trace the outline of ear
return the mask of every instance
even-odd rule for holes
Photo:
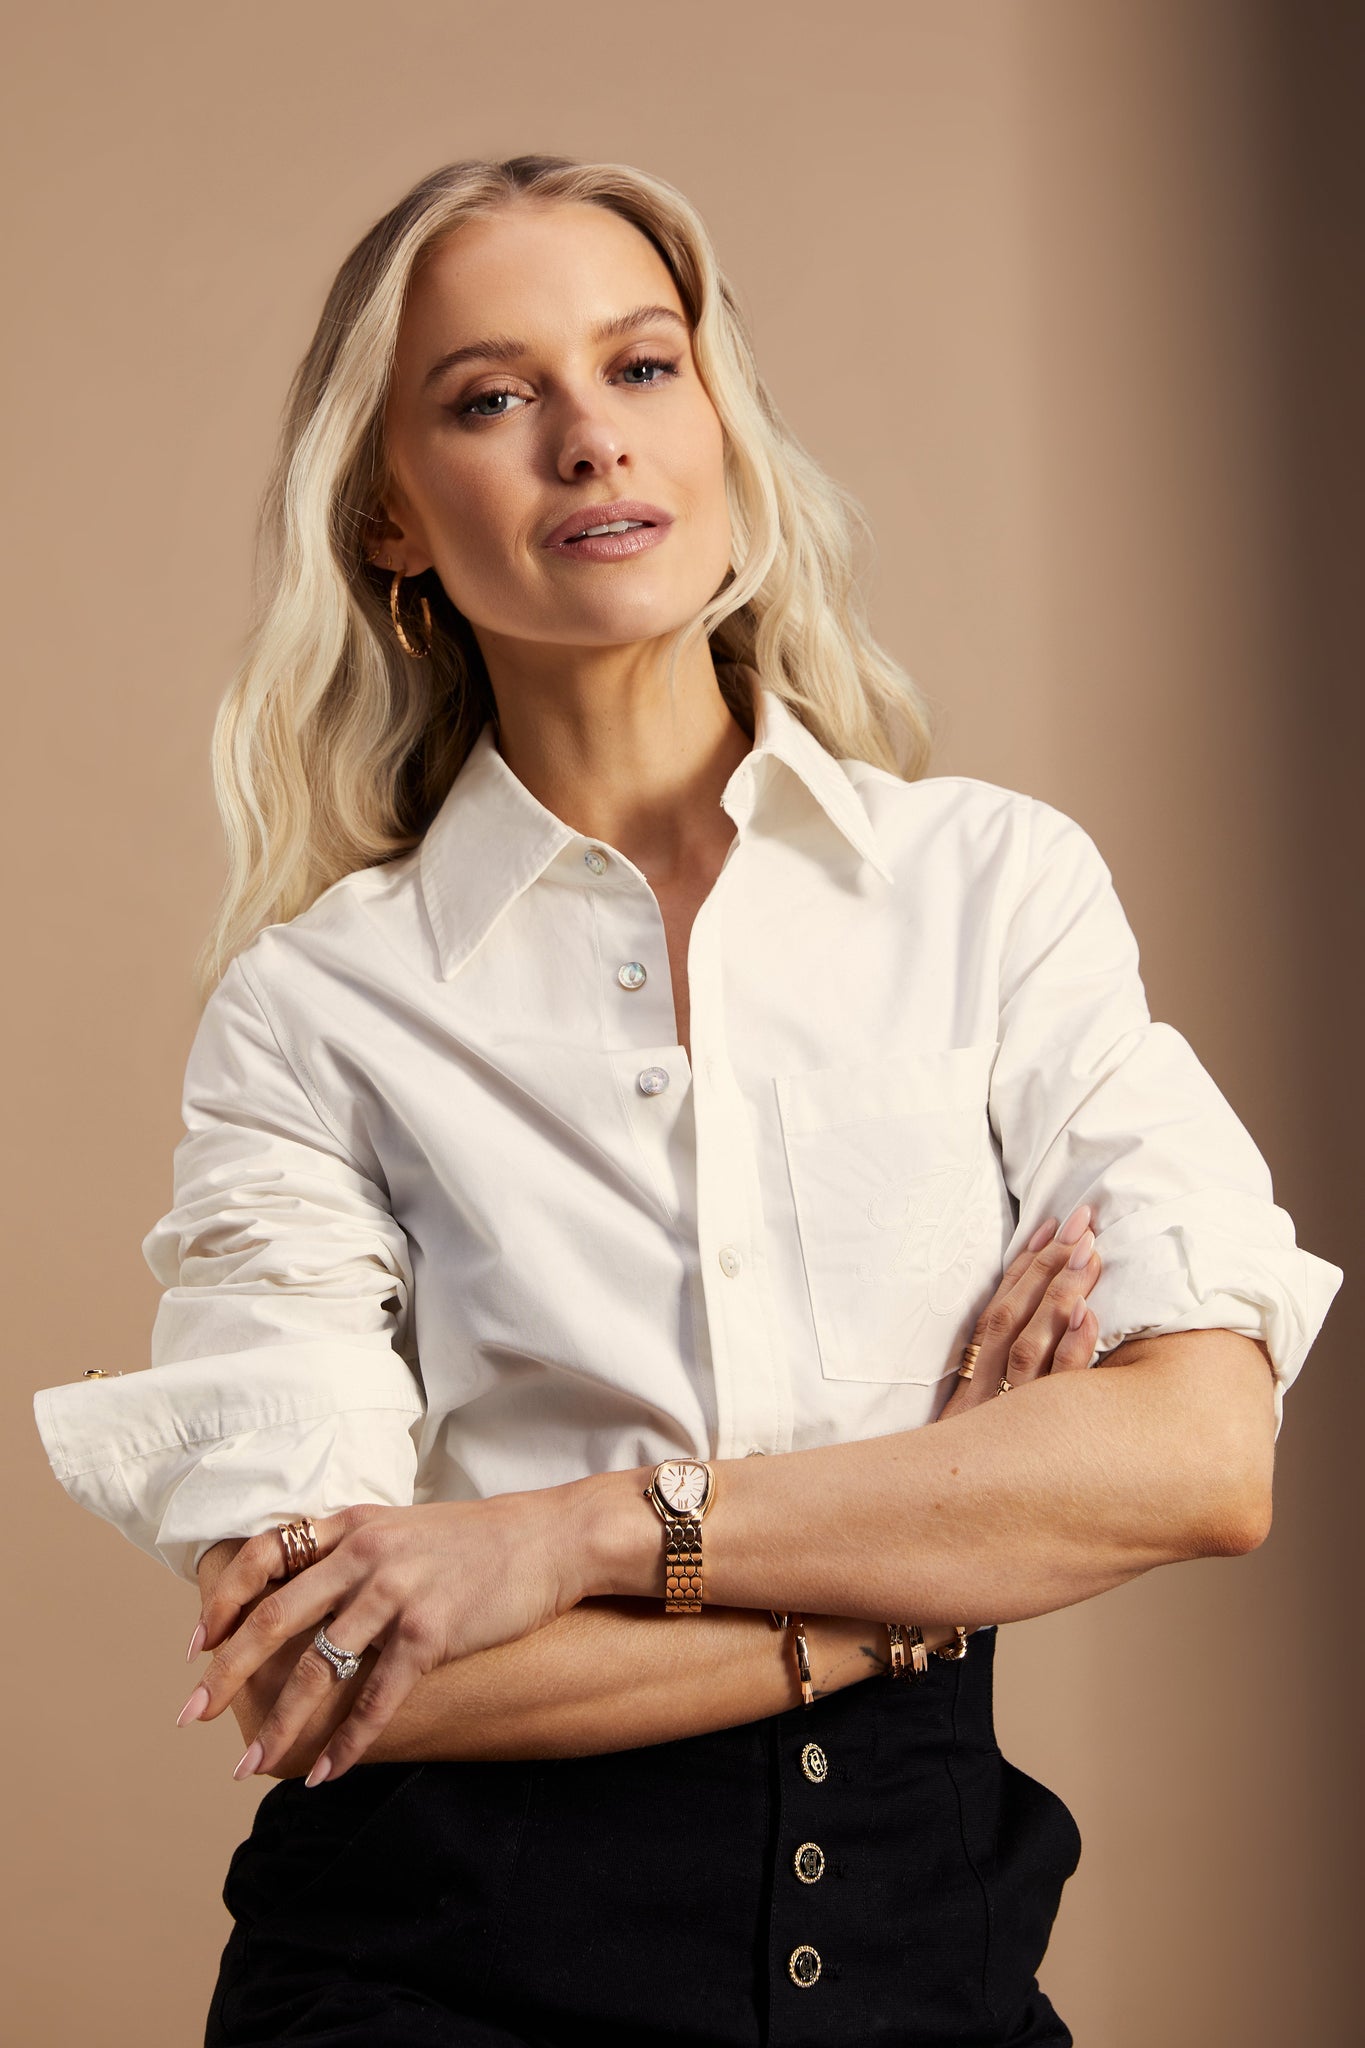
[[[365,559],[373,566],[387,573],[400,572],[405,578],[417,575],[432,566],[432,556],[426,545],[420,522],[409,510],[396,488],[376,511],[366,514],[362,521],[362,547]]]

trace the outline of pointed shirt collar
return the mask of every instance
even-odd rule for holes
[[[538,879],[566,846],[593,843],[544,806],[512,771],[497,747],[492,720],[484,725],[424,837],[419,856],[423,894],[439,950],[442,977],[449,979],[473,952],[510,904]],[[755,708],[754,742],[726,783],[721,802],[746,817],[760,798],[753,780],[770,757],[782,762],[799,780],[846,842],[888,883],[893,879],[862,801],[840,764],[787,705],[750,670],[751,698]]]

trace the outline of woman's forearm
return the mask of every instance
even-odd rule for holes
[[[583,1755],[636,1747],[745,1723],[799,1704],[800,1694],[791,1635],[774,1627],[769,1612],[707,1605],[699,1615],[670,1616],[657,1599],[589,1598],[531,1636],[443,1665],[420,1678],[366,1754],[370,1761],[486,1760]],[[814,1690],[819,1697],[889,1668],[886,1627],[866,1620],[819,1615],[806,1621]],[[347,1717],[379,1656],[370,1650],[354,1679],[339,1683],[270,1775],[282,1778],[306,1775],[335,1728]],[[238,1692],[232,1707],[244,1740],[250,1743],[313,1632],[311,1628],[284,1643]],[[227,1539],[205,1555],[199,1571],[205,1597],[243,1539]],[[923,1634],[930,1651],[952,1642],[951,1626],[926,1626]]]
[[[744,1723],[799,1704],[800,1694],[790,1635],[776,1628],[767,1612],[712,1607],[695,1616],[669,1616],[658,1601],[590,1600],[531,1636],[441,1667],[421,1681],[377,1746],[377,1754],[436,1758],[574,1756],[621,1750]],[[822,1618],[806,1627],[814,1680],[821,1691],[837,1690],[887,1667],[886,1631],[862,1621]]]
[[[668,1616],[657,1601],[591,1599],[533,1635],[444,1665],[420,1679],[366,1754],[374,1762],[565,1757],[621,1750],[738,1725],[800,1704],[791,1633],[775,1629],[767,1612],[709,1607],[697,1616]],[[818,1616],[806,1625],[816,1695],[841,1689],[888,1667],[887,1631],[866,1621]],[[357,1677],[341,1686],[271,1776],[304,1776],[365,1681],[365,1665]],[[930,1650],[952,1640],[951,1628],[925,1629]],[[238,1715],[248,1741],[255,1731]]]
[[[819,1682],[831,1689],[865,1674],[885,1652],[885,1619],[917,1620],[934,1648],[960,1623],[969,1628],[1055,1611],[1176,1558],[1238,1553],[1261,1541],[1268,1526],[1274,1391],[1264,1347],[1226,1330],[1185,1332],[1120,1347],[1107,1370],[1052,1375],[939,1419],[938,1426],[777,1456],[720,1461],[717,1505],[705,1522],[705,1612],[695,1617],[662,1612],[662,1528],[642,1498],[640,1471],[606,1473],[565,1485],[564,1556],[572,1576],[559,1620],[524,1637],[445,1663],[416,1682],[369,1752],[377,1760],[574,1755],[628,1748],[768,1716],[796,1700],[790,1645],[769,1623],[770,1607],[847,1620],[813,1623]],[[326,1701],[270,1775],[305,1772],[364,1688],[379,1651],[367,1652],[357,1678],[328,1688]],[[232,1710],[251,1741],[311,1637],[312,1629],[283,1643],[235,1694]],[[199,1573],[205,1592],[240,1544],[234,1539],[208,1552]]]
[[[1047,1377],[939,1420],[936,1426],[775,1456],[720,1461],[715,1500],[702,1526],[706,1596],[727,1606],[795,1608],[806,1613],[912,1617],[921,1624],[1006,1622],[1048,1612],[1101,1593],[1153,1567],[1187,1557],[1232,1554],[1254,1547],[1267,1529],[1273,1435],[1273,1384],[1263,1345],[1223,1329],[1164,1335],[1119,1348],[1104,1368]],[[662,1585],[662,1529],[641,1496],[642,1472],[630,1470],[575,1482],[586,1591],[657,1595]]]

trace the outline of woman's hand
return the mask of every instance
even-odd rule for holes
[[[1042,1226],[1005,1271],[998,1289],[977,1320],[971,1341],[982,1345],[971,1380],[959,1379],[937,1420],[998,1395],[1001,1379],[1007,1375],[1014,1389],[1053,1372],[1087,1368],[1098,1336],[1098,1321],[1086,1300],[1102,1269],[1090,1226],[1091,1205],[1082,1203],[1052,1236],[1052,1219]]]
[[[570,1578],[570,1561],[582,1548],[571,1539],[571,1488],[552,1487],[472,1501],[397,1508],[365,1503],[314,1520],[321,1557],[294,1577],[285,1580],[281,1535],[274,1529],[245,1541],[221,1572],[203,1606],[204,1648],[220,1646],[187,1705],[186,1719],[214,1719],[290,1638],[325,1623],[328,1637],[345,1651],[380,1653],[358,1686],[350,1712],[334,1731],[307,1782],[338,1775],[366,1753],[421,1675],[463,1656],[528,1636],[574,1606],[585,1590]],[[264,1718],[243,1763],[248,1771],[271,1771],[339,1684],[334,1668],[309,1639]]]

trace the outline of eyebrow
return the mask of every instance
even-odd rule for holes
[[[423,390],[427,389],[452,367],[473,360],[509,362],[519,359],[528,352],[529,345],[517,339],[495,335],[464,345],[445,354],[429,369],[423,381]],[[597,343],[616,338],[645,325],[660,321],[671,322],[687,333],[689,324],[673,309],[660,305],[642,305],[622,314],[610,317],[591,329],[590,340]]]

